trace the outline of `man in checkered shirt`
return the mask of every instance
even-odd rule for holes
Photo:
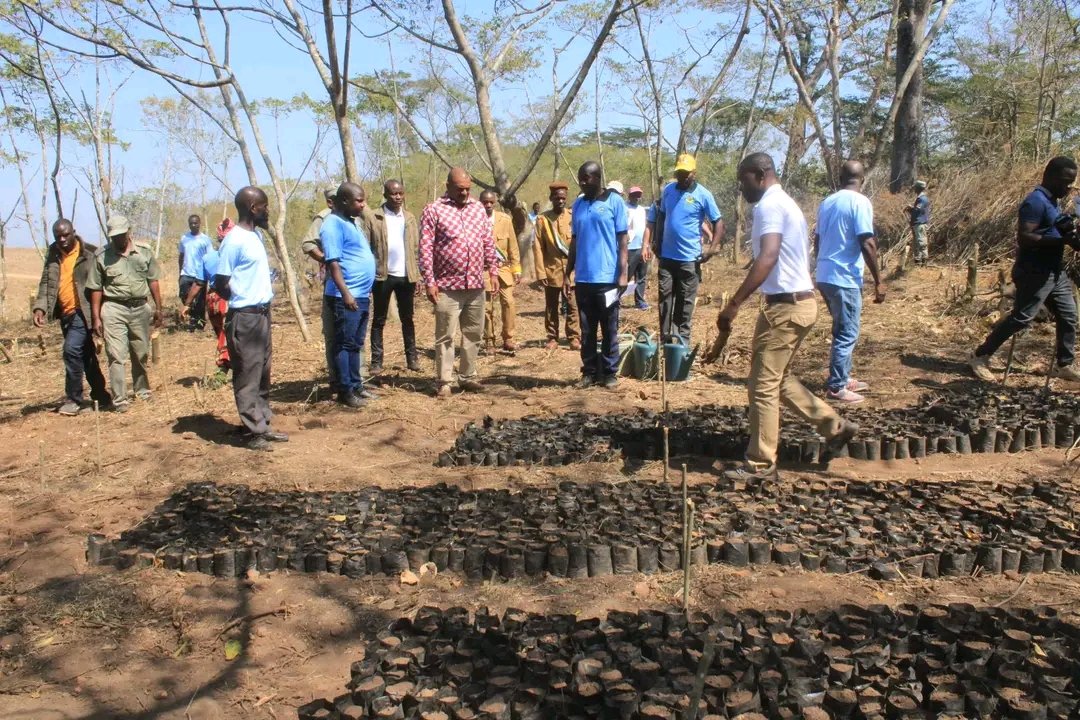
[[[483,389],[476,379],[476,358],[483,338],[485,314],[485,273],[496,283],[499,266],[490,223],[481,203],[470,196],[472,182],[469,173],[461,168],[453,168],[448,175],[445,195],[427,206],[422,213],[420,226],[419,267],[428,299],[434,304],[436,324],[435,356],[438,387],[436,396],[442,398],[451,395],[455,354],[454,337],[460,325],[461,339],[461,357],[458,372],[458,385],[465,392],[479,392]]]

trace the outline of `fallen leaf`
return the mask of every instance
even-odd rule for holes
[[[242,651],[242,646],[239,640],[233,639],[226,642],[224,647],[225,659],[228,661],[232,661],[240,655]]]
[[[330,514],[329,519],[335,522],[345,522],[348,516],[341,514],[336,514],[331,516]]]
[[[418,584],[419,580],[418,576],[410,570],[406,570],[401,572],[399,580],[402,585],[414,585]]]
[[[52,644],[55,642],[55,636],[49,635],[35,642],[34,646],[37,648],[42,648]]]

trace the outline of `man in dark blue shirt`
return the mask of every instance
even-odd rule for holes
[[[913,184],[913,190],[916,194],[916,198],[912,204],[906,207],[909,217],[914,245],[914,261],[921,266],[928,261],[928,246],[927,227],[930,221],[930,201],[926,191],[927,185],[925,181],[919,180]]]
[[[1019,209],[1016,257],[1012,272],[1015,290],[1013,311],[995,326],[982,345],[976,349],[969,364],[977,377],[992,383],[996,378],[990,368],[990,357],[1010,337],[1029,326],[1044,303],[1053,311],[1057,329],[1056,365],[1050,369],[1050,376],[1080,383],[1080,375],[1074,368],[1077,313],[1072,284],[1063,268],[1064,246],[1068,245],[1076,249],[1080,244],[1074,230],[1062,232],[1058,225],[1060,214],[1058,202],[1068,194],[1077,176],[1077,163],[1069,157],[1055,157],[1046,166],[1041,184],[1026,197]]]

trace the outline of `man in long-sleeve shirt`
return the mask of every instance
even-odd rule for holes
[[[469,392],[479,392],[483,388],[476,380],[476,360],[484,329],[485,310],[484,275],[497,284],[498,261],[490,222],[481,203],[470,196],[471,178],[466,169],[454,168],[448,174],[446,195],[427,206],[422,213],[419,253],[419,265],[428,298],[434,305],[436,322],[435,355],[438,386],[437,397],[447,397],[451,394],[454,360],[454,336],[461,327],[461,357],[458,373],[459,388]]]

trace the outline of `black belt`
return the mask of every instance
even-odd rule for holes
[[[268,315],[270,312],[271,305],[268,303],[238,308],[230,307],[228,311],[229,314],[239,313],[250,314],[259,314]]]
[[[105,302],[109,302],[123,305],[132,308],[142,307],[143,305],[147,304],[148,300],[145,296],[141,298],[129,298],[125,299],[111,298],[105,298]]]
[[[767,295],[765,297],[766,304],[770,305],[779,303],[788,304],[794,304],[797,302],[814,298],[814,290],[810,290],[791,293],[782,293]]]

